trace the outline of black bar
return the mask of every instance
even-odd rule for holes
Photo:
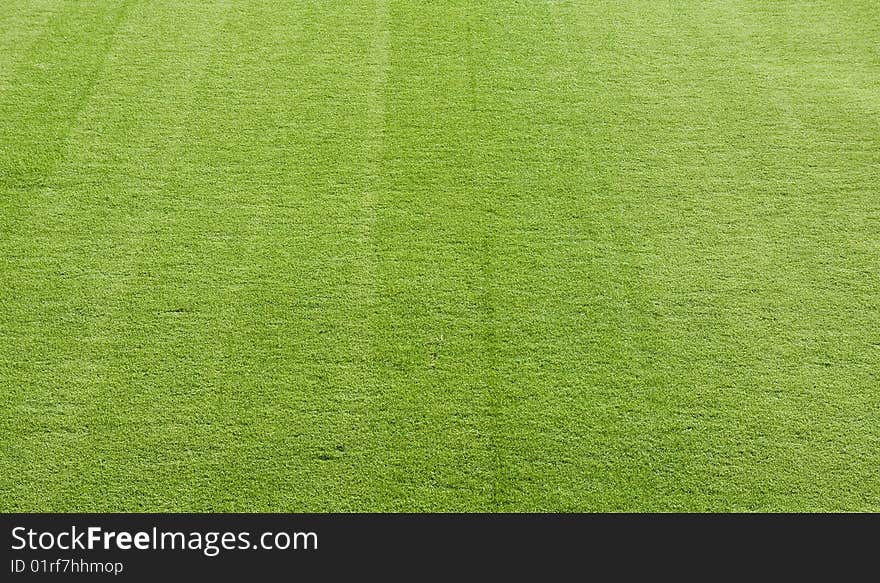
[[[287,580],[308,576],[324,579],[343,574],[383,574],[421,578],[427,574],[476,575],[570,573],[572,568],[597,575],[597,567],[613,568],[619,576],[634,575],[649,567],[655,572],[688,573],[705,562],[727,570],[770,562],[785,565],[790,561],[805,565],[838,552],[852,568],[860,558],[875,556],[880,525],[879,515],[696,515],[396,514],[0,514],[3,537],[0,581],[30,580],[37,576],[59,580],[175,580],[179,578]],[[88,547],[88,527],[97,527],[93,548],[58,549],[79,536],[80,545]],[[41,544],[52,549],[15,548]],[[173,533],[182,533],[186,548],[179,549],[181,538]],[[120,574],[106,574],[119,566]],[[234,533],[224,540],[219,533]],[[134,540],[145,549],[134,549]]]

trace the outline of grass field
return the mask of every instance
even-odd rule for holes
[[[5,0],[0,3],[0,511],[880,511],[880,6],[873,0],[559,1]]]

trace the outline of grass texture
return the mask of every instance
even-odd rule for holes
[[[7,0],[0,2],[0,511],[880,511],[880,8],[874,0],[557,1]]]

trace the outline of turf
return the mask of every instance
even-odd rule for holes
[[[142,1],[6,0],[0,4],[0,511],[880,511],[880,9],[874,0],[558,1]]]

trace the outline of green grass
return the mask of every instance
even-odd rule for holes
[[[142,1],[6,0],[0,4],[0,511],[880,511],[880,8],[874,0],[564,1]]]

